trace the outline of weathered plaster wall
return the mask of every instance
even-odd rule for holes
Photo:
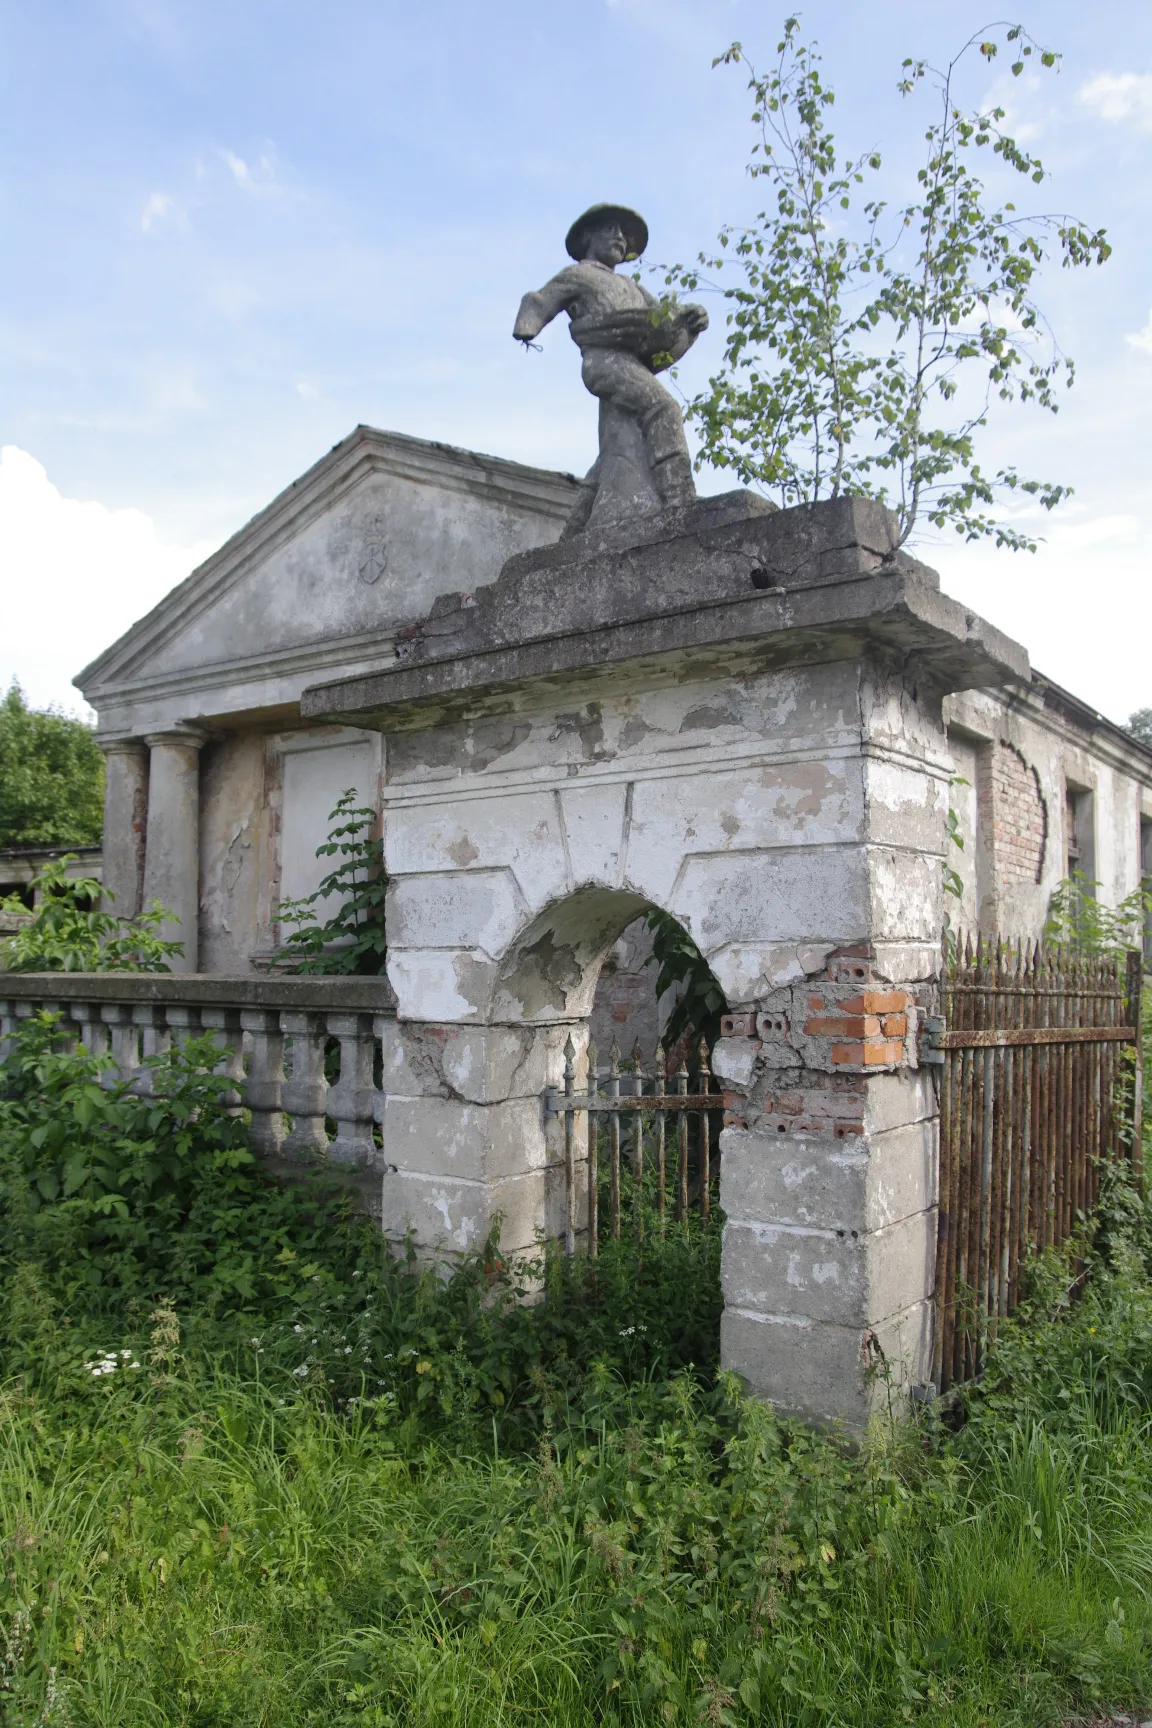
[[[268,866],[268,838],[264,790],[265,736],[255,730],[235,733],[206,744],[201,753],[200,886],[200,969],[206,972],[243,974],[249,970],[250,958],[257,945],[261,878]]]
[[[354,788],[360,803],[378,810],[382,744],[379,735],[348,728],[312,726],[271,733],[255,728],[229,733],[204,745],[201,755],[200,898],[200,969],[205,971],[243,973],[274,956],[279,941],[276,913],[281,897],[302,897],[311,893],[340,860],[317,857],[317,848],[328,838],[330,813],[345,790]]]
[[[497,958],[536,915],[585,884],[602,884],[672,911],[697,939],[732,1003],[755,999],[758,991],[820,965],[831,946],[857,937],[875,911],[885,942],[918,944],[936,939],[917,909],[924,883],[939,867],[938,825],[944,805],[942,758],[923,769],[911,764],[903,729],[909,697],[882,673],[863,683],[855,662],[617,694],[572,708],[545,708],[389,737],[385,810],[385,858],[395,885],[390,902],[390,974],[402,1004],[419,998],[424,1017],[459,1021],[486,1014],[497,983]],[[898,756],[862,758],[862,726],[880,750],[901,738]],[[556,996],[549,1008],[541,997],[530,1018],[566,1012]]]
[[[964,900],[950,910],[956,927],[1031,938],[1041,934],[1053,892],[1067,873],[1069,789],[1078,796],[1086,873],[1098,879],[1100,899],[1113,906],[1135,889],[1141,877],[1141,819],[1152,817],[1152,762],[1140,747],[1103,722],[1093,726],[1079,704],[1064,707],[1045,700],[1043,691],[1009,690],[1003,694],[967,690],[945,699],[954,771],[971,781],[970,787],[953,787],[951,797],[966,844],[961,855],[952,847],[949,860],[964,880]]]

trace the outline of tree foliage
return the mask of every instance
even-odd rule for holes
[[[1152,708],[1142,708],[1133,712],[1129,717],[1126,729],[1140,742],[1152,747]]]
[[[29,707],[20,686],[14,681],[0,703],[0,847],[99,844],[102,835],[104,762],[89,725],[54,709],[36,710]]]
[[[718,250],[666,271],[667,286],[695,290],[727,266],[740,274],[719,289],[730,305],[723,365],[687,409],[701,436],[700,459],[795,504],[853,494],[876,498],[895,510],[902,544],[922,521],[1016,549],[1035,550],[1035,540],[996,512],[1010,492],[1029,493],[1050,510],[1070,491],[1058,483],[1022,478],[1012,466],[987,474],[978,459],[977,440],[994,402],[1030,402],[1055,413],[1057,384],[1073,382],[1073,363],[1060,351],[1033,297],[1034,279],[1051,252],[1067,267],[1103,262],[1111,251],[1104,234],[1067,215],[1019,213],[1012,202],[991,202],[974,165],[981,153],[1036,187],[1048,178],[1042,162],[1005,130],[1005,109],[994,105],[966,114],[953,93],[959,65],[974,53],[992,62],[1001,44],[975,35],[941,72],[918,60],[905,60],[897,89],[908,99],[927,88],[936,100],[914,193],[894,208],[866,187],[882,167],[877,149],[842,157],[828,123],[835,95],[824,80],[816,47],[800,40],[797,18],[789,18],[773,69],[762,77],[736,42],[714,64],[747,64],[756,132],[748,173],[766,184],[772,200],[748,227],[721,230]],[[1053,69],[1059,58],[1013,26],[1003,33],[1015,77],[1030,63]]]
[[[38,902],[33,913],[27,916],[23,903],[14,896],[0,902],[0,911],[13,913],[21,920],[13,934],[0,941],[0,968],[14,972],[76,972],[109,971],[168,972],[170,958],[183,954],[183,943],[162,938],[157,931],[178,919],[155,901],[134,919],[120,918],[99,906],[100,898],[111,898],[94,878],[70,878],[67,872],[76,855],[68,854],[43,867],[30,884]]]

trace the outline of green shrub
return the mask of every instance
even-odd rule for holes
[[[67,868],[77,855],[69,854],[47,864],[30,883],[38,901],[31,915],[16,896],[0,901],[0,910],[16,914],[22,922],[12,935],[0,940],[0,969],[16,972],[59,972],[116,971],[167,972],[170,958],[183,954],[183,943],[162,938],[156,933],[164,924],[177,920],[155,902],[133,919],[122,919],[98,906],[102,897],[107,898],[99,882],[91,878],[69,878]]]

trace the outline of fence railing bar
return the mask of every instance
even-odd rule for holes
[[[1135,951],[1122,966],[1115,957],[1089,957],[1064,947],[967,937],[954,946],[942,985],[941,1019],[928,1026],[928,1050],[939,1052],[941,1129],[934,1377],[940,1389],[980,1371],[987,1343],[1019,1300],[1020,1273],[1029,1253],[1066,1243],[1099,1200],[1103,1170],[1108,1161],[1127,1154],[1138,1168],[1138,1123],[1142,1102],[1140,1023],[1141,956]]]

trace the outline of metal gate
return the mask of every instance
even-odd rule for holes
[[[934,1373],[938,1390],[977,1374],[998,1319],[1012,1312],[1018,1300],[1021,1267],[1029,1252],[1066,1242],[1098,1198],[1104,1162],[1128,1156],[1139,1171],[1141,1127],[1140,1008],[1142,965],[1139,953],[1098,958],[1060,948],[1000,940],[973,946],[970,939],[948,964],[943,987],[943,1018],[932,1022],[923,1058],[940,1066],[941,1136]]]
[[[692,1070],[685,1054],[671,1074],[664,1046],[658,1042],[648,1071],[638,1041],[626,1065],[618,1045],[613,1043],[606,1074],[599,1070],[596,1044],[589,1042],[587,1092],[575,1092],[575,1049],[570,1036],[566,1043],[564,1087],[547,1093],[546,1115],[563,1117],[566,1199],[565,1252],[573,1254],[580,1236],[593,1256],[599,1251],[602,1209],[606,1207],[608,1234],[619,1240],[626,1220],[636,1240],[641,1240],[647,1226],[663,1233],[669,1221],[685,1226],[696,1216],[705,1227],[711,1221],[714,1189],[719,1175],[718,1137],[724,1099],[714,1088],[707,1044],[701,1039]],[[586,1114],[586,1135],[578,1134],[577,1115]]]

